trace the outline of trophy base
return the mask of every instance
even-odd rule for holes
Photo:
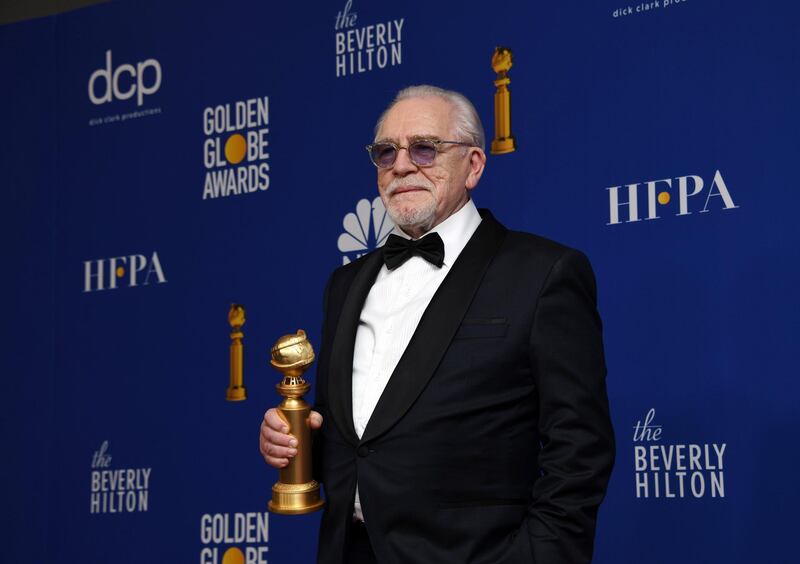
[[[269,511],[277,514],[292,515],[311,513],[320,509],[325,505],[325,501],[320,498],[320,487],[318,482],[312,481],[302,484],[287,484],[280,482],[276,483],[272,489],[272,499],[268,505]]]
[[[491,148],[490,150],[491,154],[503,154],[512,152],[516,150],[516,143],[514,137],[507,137],[505,138],[494,139],[491,144]]]
[[[241,401],[246,399],[246,389],[243,387],[233,387],[227,389],[226,396],[226,401]]]

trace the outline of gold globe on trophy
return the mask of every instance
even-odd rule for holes
[[[268,503],[269,511],[280,514],[303,514],[315,511],[323,507],[325,502],[320,497],[320,484],[312,479],[311,448],[311,434],[308,420],[310,413],[310,406],[301,397],[310,390],[310,385],[303,378],[303,374],[313,363],[315,356],[312,346],[303,330],[298,330],[296,334],[282,336],[271,349],[271,363],[283,376],[282,381],[276,386],[278,393],[285,398],[278,407],[278,412],[287,423],[290,432],[297,440],[297,455],[289,460],[289,464],[279,471],[279,481],[272,486],[272,500]]]

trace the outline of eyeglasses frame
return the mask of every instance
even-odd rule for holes
[[[439,148],[440,144],[451,144],[472,147],[477,147],[473,143],[425,138],[420,138],[415,140],[407,146],[402,146],[390,141],[386,141],[378,142],[366,145],[366,149],[370,157],[370,161],[379,169],[388,169],[393,167],[401,149],[407,150],[409,154],[409,159],[416,167],[429,167],[434,165],[436,157],[441,152]],[[434,145],[436,155],[431,163],[427,164],[420,164],[414,161],[408,148],[412,145],[420,142],[428,142]],[[372,149],[378,145],[390,145],[394,147],[397,153],[392,164],[385,167],[380,166],[372,157]]]

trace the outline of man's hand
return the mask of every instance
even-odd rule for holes
[[[287,434],[289,430],[288,424],[281,416],[276,408],[271,408],[265,414],[260,427],[260,452],[268,464],[279,469],[288,465],[289,459],[297,455],[297,440],[293,435]],[[311,411],[308,419],[309,427],[313,430],[320,429],[323,419],[317,411]]]

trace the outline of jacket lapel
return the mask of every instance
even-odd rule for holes
[[[363,264],[356,274],[345,299],[338,322],[330,358],[328,392],[331,413],[338,428],[352,445],[358,444],[358,438],[354,428],[352,408],[352,376],[354,345],[362,308],[370,290],[383,264],[383,254],[379,250],[367,256]]]
[[[362,437],[362,442],[373,439],[385,432],[405,414],[420,394],[434,373],[454,336],[480,284],[485,272],[505,237],[506,229],[486,210],[481,210],[483,220],[432,298],[375,408]],[[347,394],[349,423],[352,430],[352,365],[355,330],[348,330],[349,361],[347,365]],[[354,324],[358,324],[361,307],[370,288],[355,290],[355,282],[347,300],[356,293],[361,297],[357,304],[351,304],[356,308]],[[367,282],[371,284],[377,274],[377,269]]]

